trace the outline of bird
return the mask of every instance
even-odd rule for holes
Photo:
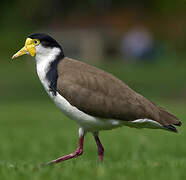
[[[83,155],[83,148],[84,138],[87,133],[92,133],[96,143],[98,152],[98,158],[99,162],[103,162],[104,152],[104,148],[99,137],[99,131],[105,130],[109,130],[123,126],[133,127],[141,129],[142,128],[158,129],[167,130],[173,132],[178,132],[175,126],[181,126],[182,122],[175,116],[162,107],[157,105],[136,92],[119,79],[113,75],[96,67],[75,59],[70,58],[65,56],[61,45],[53,38],[49,35],[44,33],[33,33],[26,38],[24,47],[12,56],[12,60],[25,54],[31,55],[35,60],[37,74],[44,88],[50,97],[61,111],[67,116],[76,122],[78,126],[79,143],[77,149],[72,153],[68,155],[62,156],[54,160],[49,161],[44,165],[49,165],[57,163]]]

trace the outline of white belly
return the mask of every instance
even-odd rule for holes
[[[87,131],[96,131],[110,129],[122,126],[122,121],[119,120],[107,119],[98,118],[87,114],[81,111],[75,107],[70,104],[67,100],[58,93],[57,94],[56,96],[50,95],[53,100],[59,109],[66,115],[75,121],[79,126],[84,128]]]
[[[138,128],[162,128],[161,124],[158,123],[158,122],[148,119],[139,119],[132,121],[128,122],[128,121],[112,119],[107,119],[95,117],[87,114],[81,111],[75,107],[70,104],[67,100],[58,93],[57,94],[56,96],[53,96],[51,92],[50,95],[53,100],[57,106],[63,113],[72,119],[81,127],[85,130],[88,131],[95,132],[93,131],[107,130],[119,127],[124,125],[126,126]]]

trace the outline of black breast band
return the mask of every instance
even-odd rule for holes
[[[57,81],[58,77],[58,73],[57,68],[58,64],[64,57],[61,52],[58,56],[56,56],[55,60],[50,63],[49,69],[46,75],[46,77],[49,82],[49,91],[51,91],[55,97],[56,95]]]

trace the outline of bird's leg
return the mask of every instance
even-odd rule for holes
[[[83,145],[85,133],[83,129],[81,128],[79,128],[79,144],[77,149],[72,153],[68,155],[63,156],[51,161],[50,161],[44,165],[50,165],[56,163],[57,163],[70,159],[77,157],[81,155],[82,155],[83,151]]]
[[[98,136],[98,133],[94,133],[93,136],[94,134],[94,138],[96,142],[98,149],[99,162],[102,162],[103,161],[104,153],[104,149]]]

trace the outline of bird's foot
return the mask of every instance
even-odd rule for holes
[[[83,154],[83,146],[84,136],[83,136],[79,138],[79,145],[77,149],[76,148],[75,152],[71,153],[71,154],[60,157],[54,160],[50,161],[43,165],[45,165],[46,166],[61,162],[63,161],[77,157]]]

